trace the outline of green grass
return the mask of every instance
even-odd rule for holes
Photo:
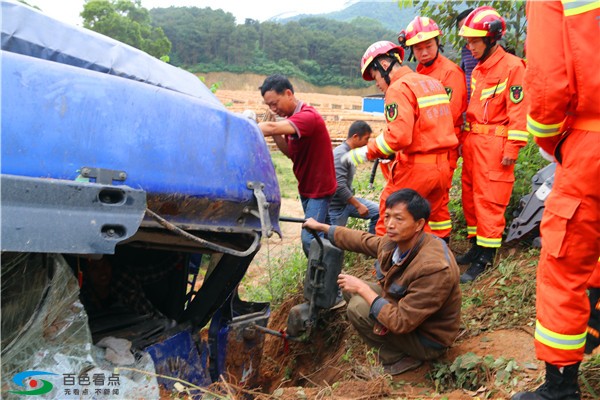
[[[268,279],[265,283],[253,281],[249,282],[246,276],[242,279],[241,285],[245,294],[244,298],[248,301],[269,302],[275,307],[279,305],[291,295],[302,291],[303,283],[307,267],[307,260],[303,252],[300,247],[296,247],[291,253],[284,257],[270,258],[266,267]]]
[[[297,198],[298,194],[297,181],[293,173],[292,166],[292,161],[282,153],[279,151],[272,151],[271,156],[275,169],[280,188],[282,198]]]

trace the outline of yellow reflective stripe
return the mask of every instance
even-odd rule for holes
[[[352,162],[356,165],[358,165],[364,163],[365,161],[358,151],[354,150],[352,150],[350,151],[350,155]]]
[[[499,248],[501,245],[501,238],[486,238],[478,235],[477,238],[477,245],[485,247]]]
[[[528,140],[528,136],[529,136],[528,132],[519,130],[509,130],[508,133],[508,140],[524,141],[527,142]]]
[[[562,2],[565,16],[571,16],[580,14],[600,8],[600,0],[589,1],[573,0],[563,0]]]
[[[445,92],[444,94],[422,97],[417,99],[419,107],[420,108],[424,108],[442,104],[449,104],[449,98],[448,96]]]
[[[585,331],[581,334],[571,335],[560,334],[552,331],[541,324],[539,320],[536,321],[535,339],[546,346],[563,350],[577,350],[583,348],[585,345],[587,331]]]
[[[473,18],[473,22],[478,22],[482,21],[485,17],[490,16],[494,16],[498,18],[501,18],[498,12],[494,9],[489,9],[487,10],[478,12],[476,16]]]
[[[380,134],[376,139],[376,144],[379,150],[385,155],[390,155],[394,153],[394,152],[386,141],[383,134]]]
[[[507,86],[508,77],[504,82],[498,84],[498,85],[482,90],[480,98],[480,100],[483,100],[495,95],[502,93],[506,88]]]
[[[433,230],[442,230],[451,229],[452,225],[451,220],[447,220],[445,221],[439,221],[435,222],[431,221],[428,222],[429,227]]]
[[[527,130],[534,136],[543,138],[556,136],[560,134],[560,129],[562,125],[562,122],[557,124],[543,124],[536,121],[529,115],[527,115]]]
[[[477,230],[477,226],[467,226],[467,231],[468,235],[475,235]]]
[[[459,36],[468,37],[483,37],[487,35],[487,30],[482,30],[471,28],[465,24],[461,27],[459,32]]]

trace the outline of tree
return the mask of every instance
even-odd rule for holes
[[[426,16],[432,18],[440,27],[444,35],[442,41],[446,43],[450,43],[457,51],[464,45],[464,39],[458,36],[458,31],[456,27],[456,16],[462,11],[468,8],[475,8],[486,5],[494,7],[505,20],[507,24],[507,31],[503,40],[507,47],[515,50],[517,55],[523,56],[523,49],[526,25],[525,12],[525,0],[493,1],[475,1],[469,0],[465,1],[445,0],[441,1],[419,0],[415,0],[414,5],[420,7],[422,16]],[[411,5],[412,1],[400,0],[398,4],[400,8]]]
[[[142,7],[140,0],[88,0],[85,4],[81,15],[84,21],[84,27],[105,35],[144,51],[153,56],[158,58],[168,55],[171,49],[171,43],[161,28],[152,25],[148,10]]]

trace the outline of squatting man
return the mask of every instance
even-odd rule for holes
[[[378,258],[375,264],[377,283],[367,282],[348,274],[339,274],[338,283],[348,303],[347,314],[350,321],[367,344],[379,350],[379,359],[386,373],[397,375],[420,366],[424,360],[431,360],[442,356],[456,338],[460,324],[461,294],[459,283],[459,269],[452,254],[443,240],[423,231],[430,215],[430,204],[413,189],[402,189],[391,194],[386,200],[384,219],[386,231],[385,236],[378,236],[362,231],[321,223],[311,218],[304,223],[304,227],[328,234],[329,239],[336,247]]]

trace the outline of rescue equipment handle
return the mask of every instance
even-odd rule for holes
[[[253,253],[257,248],[260,242],[260,235],[253,231],[254,238],[252,243],[246,251],[240,251],[216,244],[195,236],[176,226],[151,210],[147,208],[145,213],[154,219],[161,225],[167,229],[190,240],[200,244],[212,250],[239,257],[245,257]]]
[[[280,216],[278,221],[285,222],[303,223],[307,221],[306,220],[305,218],[300,218],[292,217]],[[309,233],[311,233],[316,240],[320,247],[322,252],[323,248],[323,244],[321,238],[317,233],[317,232],[311,229],[305,228]]]

